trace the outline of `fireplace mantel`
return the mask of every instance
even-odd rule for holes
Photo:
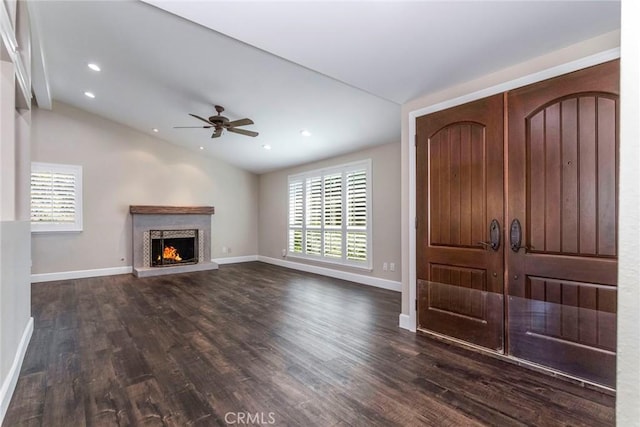
[[[130,213],[133,214],[162,215],[182,215],[186,214],[197,215],[212,215],[216,212],[213,206],[161,206],[135,205],[130,205]]]

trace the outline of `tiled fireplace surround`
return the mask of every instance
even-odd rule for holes
[[[217,269],[218,265],[211,261],[211,216],[214,212],[214,208],[207,206],[182,207],[168,206],[148,206],[132,205],[129,210],[133,218],[132,223],[133,255],[133,273],[138,277],[146,277],[170,274]],[[150,266],[149,245],[149,230],[198,230],[199,242],[199,261],[195,264],[190,264],[160,267],[154,267]]]

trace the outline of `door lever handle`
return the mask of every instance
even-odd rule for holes
[[[479,244],[490,248],[495,251],[499,250],[501,238],[500,233],[500,227],[499,223],[496,218],[491,221],[489,232],[490,241],[484,242],[485,241],[476,242]]]
[[[522,247],[525,251],[530,252],[535,249],[535,247],[522,244],[522,227],[520,221],[516,218],[511,222],[510,233],[510,246],[513,251],[517,253]]]
[[[510,229],[510,246],[513,252],[518,252],[521,247],[521,239],[522,231],[521,224],[517,218],[512,221]]]
[[[499,247],[499,245],[494,244],[496,243],[480,241],[476,243],[485,247],[490,248],[494,250],[497,250]]]

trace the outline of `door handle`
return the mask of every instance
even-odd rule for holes
[[[521,247],[521,224],[517,218],[512,221],[510,228],[510,246],[513,252],[518,252]]]
[[[522,248],[528,251],[531,251],[535,248],[532,246],[522,245],[522,228],[520,223],[517,218],[512,221],[510,229],[510,247],[514,252],[518,252]]]
[[[501,238],[500,225],[497,219],[493,219],[490,224],[489,230],[489,234],[490,240],[487,242],[477,242],[485,247],[489,247],[493,250],[496,251],[500,248]]]

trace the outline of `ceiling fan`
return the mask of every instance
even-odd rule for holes
[[[230,132],[253,137],[258,136],[258,132],[237,128],[238,126],[242,126],[254,124],[254,123],[251,119],[247,118],[231,121],[220,114],[224,111],[224,107],[215,104],[215,110],[219,113],[206,119],[197,115],[189,113],[190,115],[208,124],[204,126],[177,126],[173,128],[213,128],[214,132],[211,137],[212,138],[220,137],[225,129]]]

